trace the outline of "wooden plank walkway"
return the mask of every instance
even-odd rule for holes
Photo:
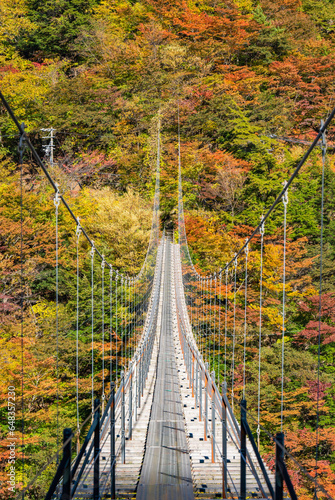
[[[157,368],[156,382],[144,459],[136,499],[141,500],[147,500],[151,499],[160,500],[194,500],[191,467],[182,406],[173,340],[173,323],[171,297],[171,243],[166,242],[165,273],[163,284],[163,305],[160,344]]]

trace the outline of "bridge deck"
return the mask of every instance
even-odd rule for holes
[[[145,453],[137,494],[137,500],[158,499],[190,500],[194,499],[190,458],[186,436],[175,353],[173,338],[173,329],[171,295],[171,244],[167,241],[164,267],[165,267],[163,290],[163,305],[160,344],[157,367],[157,374]]]

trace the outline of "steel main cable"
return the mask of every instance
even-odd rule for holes
[[[76,225],[78,220],[63,195],[59,193],[58,185],[51,176],[48,170],[39,156],[25,131],[25,127],[19,123],[13,111],[1,91],[0,92],[0,99],[15,125],[26,144],[26,145],[30,150],[35,161],[42,170],[56,194],[58,192],[59,199],[60,199],[69,213]],[[154,228],[156,228],[156,232],[159,229],[156,222],[159,203],[159,194],[155,200],[156,207],[153,211],[153,217],[148,248],[146,256],[141,269],[136,276],[136,280],[140,279],[144,269],[152,240],[157,241],[157,234],[154,239],[151,237],[151,233]],[[159,193],[159,181],[160,157],[157,161],[158,169],[156,173],[156,178],[155,195],[158,188]],[[82,232],[91,247],[93,242],[85,229],[81,226]],[[102,261],[104,255],[96,248],[94,249]],[[112,265],[106,262],[106,264],[111,270]]]
[[[226,267],[233,264],[236,257],[240,256],[245,249],[247,244],[249,244],[254,237],[259,233],[261,226],[269,217],[279,203],[280,203],[286,192],[294,180],[298,175],[302,167],[305,163],[309,157],[312,152],[318,144],[323,135],[334,118],[335,114],[335,106],[331,112],[323,123],[317,135],[306,152],[303,157],[300,161],[283,188],[275,200],[262,218],[260,224],[256,227],[252,233],[247,239],[245,244],[239,248],[235,255],[226,265]],[[186,234],[185,236],[186,241],[187,243]],[[193,263],[192,264],[192,268],[194,268]],[[223,272],[224,269],[219,272]],[[180,183],[181,185],[181,178]]]

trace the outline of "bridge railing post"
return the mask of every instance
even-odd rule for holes
[[[190,361],[192,365],[191,370],[191,376],[192,394],[192,398],[194,398],[194,380],[195,376],[194,369],[194,357],[193,353],[190,353]]]
[[[72,480],[71,473],[71,448],[72,434],[72,430],[66,427],[63,432],[63,457],[65,461],[64,467],[63,480],[63,485],[61,497],[61,500],[71,500],[71,484]]]
[[[142,366],[141,373],[141,396],[142,398],[144,394],[145,370],[146,359],[147,347],[147,341],[145,341],[143,348]]]
[[[284,450],[284,433],[280,432],[276,434],[276,456],[275,479],[275,500],[283,500],[283,495],[284,479],[282,473],[282,467],[279,466],[284,463],[284,459],[285,455]],[[281,448],[280,443],[282,446]]]
[[[241,447],[240,454],[241,452],[240,461],[240,500],[246,500],[246,450],[247,452],[246,445],[246,428],[245,424],[246,420],[246,400],[241,400],[241,426],[240,449]]]
[[[133,375],[132,369],[131,368],[130,377],[129,398],[129,432],[128,439],[131,440],[132,438],[132,407],[133,389],[133,385],[132,381]]]
[[[226,384],[224,381],[222,384],[222,498],[227,498],[227,411],[226,406],[224,400],[226,393]]]
[[[200,367],[199,370],[199,420],[201,423],[202,419],[202,411],[203,407],[202,396],[202,371]]]
[[[138,408],[142,407],[141,406],[141,382],[142,364],[142,350],[139,355],[138,367],[137,380],[137,386],[138,396],[137,400]]]
[[[190,388],[192,391],[192,396],[194,395],[193,388],[193,383],[192,360],[192,356],[191,351],[188,344],[187,345],[188,354],[189,364],[189,372]]]
[[[207,361],[205,364],[206,368],[205,379],[205,400],[204,419],[204,440],[207,441],[208,427],[208,379],[207,374],[208,368],[209,366]]]
[[[125,388],[124,371],[122,371],[121,374],[121,394],[122,398],[121,403],[121,456],[122,462],[124,465],[126,460],[125,455]]]
[[[115,453],[115,385],[113,381],[111,384],[111,395],[110,418],[110,444],[111,466],[111,492],[110,490],[111,495],[111,499],[114,500],[115,498],[115,462],[116,458]]]
[[[95,411],[94,416],[96,423],[94,433],[94,459],[93,488],[93,500],[99,500],[100,498],[99,484],[100,466],[100,403],[99,399],[95,399],[94,404],[94,409]]]
[[[134,367],[135,373],[134,377],[135,381],[135,386],[134,391],[135,389],[134,408],[134,419],[136,423],[137,421],[138,395],[138,361],[137,356],[134,361]]]
[[[196,361],[195,374],[195,408],[199,407],[198,406],[198,388],[199,370],[198,364]]]
[[[211,374],[212,382],[212,398],[211,407],[212,433],[212,463],[216,462],[215,461],[215,440],[216,442],[215,433],[215,388],[214,384],[215,380],[215,373],[213,370]]]

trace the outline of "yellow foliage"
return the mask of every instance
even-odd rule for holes
[[[234,0],[234,2],[238,7],[241,10],[245,12],[251,12],[255,9],[254,8],[252,0]]]
[[[42,103],[50,88],[57,84],[61,76],[61,71],[67,62],[51,62],[47,61],[43,64],[35,64],[16,58],[15,62],[11,62],[11,70],[2,73],[0,79],[2,92],[9,102],[12,107],[15,114],[20,121],[24,121],[28,132],[36,127],[40,126],[39,117],[35,117],[29,106],[32,102],[35,106]],[[11,122],[9,122],[8,128],[16,132],[16,126]],[[0,59],[0,65],[6,62]]]
[[[145,204],[139,195],[129,190],[127,193],[122,196],[118,195],[106,187],[102,190],[96,191],[91,191],[91,198],[96,207],[94,220],[90,221],[87,228],[95,234],[95,241],[97,245],[103,244],[109,247],[106,253],[111,251],[111,261],[118,268],[126,269],[129,272],[134,273],[138,272],[144,260],[150,233],[152,213],[152,207]]]
[[[55,335],[56,315],[56,306],[55,302],[48,302],[47,300],[43,299],[32,306],[32,311],[34,316],[36,327],[45,333],[51,335]],[[58,317],[59,331],[65,333],[67,332],[71,324],[71,319],[68,314],[64,305],[60,303],[58,306]]]
[[[16,55],[12,47],[8,46],[8,42],[15,42],[20,35],[21,30],[28,32],[36,28],[35,26],[25,15],[27,11],[26,0],[1,0],[0,5],[0,53],[5,54],[6,58],[12,58]]]

